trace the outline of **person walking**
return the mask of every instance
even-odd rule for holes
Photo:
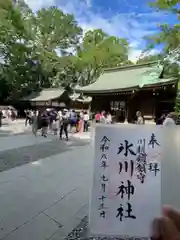
[[[84,132],[87,132],[88,130],[89,119],[89,115],[88,112],[85,112],[83,117],[84,123]]]
[[[79,124],[78,128],[78,132],[82,133],[84,130],[84,113],[82,110],[80,113],[80,118],[79,122],[78,126]]]
[[[81,120],[80,115],[81,114],[77,114],[76,128],[76,133],[79,132],[80,120]]]
[[[49,116],[47,111],[46,110],[42,113],[41,118],[41,122],[42,132],[42,136],[46,138],[47,137],[47,133],[49,122]]]
[[[73,127],[76,127],[77,120],[77,116],[75,110],[72,110],[70,113],[69,117],[70,121],[70,132],[72,132]]]
[[[38,125],[38,114],[37,116],[36,111],[34,111],[32,117],[32,133],[36,136],[37,135]]]
[[[59,118],[60,118],[57,113],[55,120],[54,118],[52,125],[52,128],[54,135],[57,135],[59,127]]]
[[[95,120],[97,124],[98,122],[99,124],[101,116],[100,112],[97,112],[95,116]]]
[[[66,138],[67,142],[68,140],[68,129],[69,121],[69,117],[66,111],[63,111],[62,116],[60,120],[60,131],[59,136],[62,141],[62,137],[63,131],[64,131]]]

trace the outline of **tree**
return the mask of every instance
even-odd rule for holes
[[[67,50],[71,48],[74,49],[79,42],[82,34],[82,30],[77,24],[75,20],[73,15],[68,14],[64,14],[61,10],[55,7],[51,7],[47,9],[42,9],[37,12],[37,16],[34,19],[34,27],[35,25],[34,33],[36,37],[34,46],[35,50],[38,54],[38,58],[42,66],[49,72],[54,72],[53,76],[49,76],[49,82],[50,86],[61,86],[61,85],[65,86],[69,84],[70,77],[67,81],[67,77],[70,72],[66,70],[72,66],[71,56],[67,56],[69,55]]]
[[[34,18],[34,22],[35,30],[34,28],[36,46],[38,50],[48,54],[49,53],[54,53],[57,57],[56,50],[62,51],[65,51],[66,49],[75,47],[79,42],[82,32],[82,28],[78,27],[77,23],[74,18],[73,15],[68,14],[64,14],[61,10],[55,7],[51,7],[47,9],[42,9],[38,11],[36,17]]]
[[[178,88],[176,99],[175,106],[175,110],[178,114],[179,116],[180,114],[180,92]]]
[[[165,73],[172,76],[173,75],[177,77],[179,77],[180,64],[180,24],[176,24],[172,25],[166,23],[159,26],[160,33],[153,36],[149,36],[146,38],[149,44],[149,48],[153,48],[155,46],[159,44],[163,44],[164,45],[164,49],[163,54],[164,52],[163,64],[165,65],[166,69]],[[155,1],[150,3],[151,6],[159,11],[165,11],[166,13],[169,12],[176,15],[178,20],[180,18],[179,1],[177,0],[168,1],[166,0],[157,0]],[[179,114],[180,112],[180,103],[179,90],[177,95],[175,109]]]
[[[80,72],[81,76],[80,82],[82,85],[86,85],[90,83],[99,76],[103,68],[108,68],[120,66],[124,64],[129,63],[128,58],[128,43],[125,39],[119,38],[112,36],[110,36],[104,32],[100,29],[96,29],[98,30],[88,31],[84,37],[81,46],[78,47],[77,52],[76,61],[76,65]]]
[[[1,59],[3,62],[1,65],[1,82],[3,78],[3,80],[14,95],[18,94],[23,83],[21,78],[21,74],[16,71],[19,67],[21,69],[30,51],[29,47],[26,47],[26,43],[29,37],[28,32],[26,28],[19,8],[14,8],[11,1],[5,1],[1,0],[0,3],[0,49]]]
[[[114,37],[115,36],[110,36],[105,33],[100,29],[99,29],[92,31],[88,31],[85,35],[83,39],[83,46],[82,44],[80,55],[84,55],[82,57],[89,59],[91,58],[93,64],[93,62],[94,62],[102,67],[114,67],[119,66],[127,62],[128,60],[128,43],[126,39]]]
[[[75,50],[75,54],[63,57],[62,59],[68,62],[61,72],[59,71],[57,75],[53,81],[57,86],[62,84],[66,87],[68,86],[72,87],[78,84],[81,85],[85,85],[89,84],[98,78],[103,68],[115,67],[120,66],[123,64],[129,64],[128,57],[128,44],[126,40],[110,36],[104,32],[100,29],[95,30],[86,32],[83,38],[81,43],[76,46]]]
[[[9,99],[16,99],[17,100],[22,97],[30,91],[37,90],[44,87],[49,87],[53,84],[51,80],[58,71],[62,69],[67,62],[57,54],[57,50],[62,51],[66,51],[67,48],[75,46],[79,40],[82,30],[78,26],[72,15],[65,14],[57,8],[53,7],[46,9],[42,9],[35,15],[23,1],[19,1],[19,4],[13,5],[11,1],[6,1],[0,0],[0,52],[3,59],[1,77],[7,84],[11,90],[9,93]]]
[[[128,57],[128,42],[124,39],[111,36],[105,33],[100,29],[89,31],[82,38],[82,30],[78,25],[73,15],[63,13],[57,6],[39,10],[35,15],[23,0],[14,5],[10,0],[0,0],[0,48],[1,60],[0,83],[0,99],[4,98],[13,101],[19,100],[32,91],[41,89],[45,87],[60,86],[66,87],[73,86],[77,84],[85,85],[90,83],[98,77],[103,68],[120,66],[123,64],[129,64]],[[69,49],[72,49],[74,53],[70,53]]]
[[[159,44],[164,44],[164,52],[167,54],[178,47],[179,47],[180,41],[180,24],[175,24],[171,25],[166,23],[164,24],[159,25],[159,34],[157,34],[150,36],[146,37],[147,40],[149,44],[149,47],[152,48],[156,45]],[[169,12],[175,14],[177,17],[177,19],[180,19],[180,11],[178,6],[179,2],[178,0],[166,1],[168,0],[156,0],[152,2],[150,2],[150,6],[154,8],[159,11],[164,11],[165,13]]]
[[[135,63],[137,64],[146,63],[156,61],[162,60],[162,55],[160,54],[157,54],[153,55],[148,55],[144,57],[139,58],[137,62]]]

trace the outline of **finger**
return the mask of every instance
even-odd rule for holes
[[[156,230],[156,235],[154,237],[157,239],[158,236],[158,239],[169,240],[180,240],[180,234],[176,227],[171,219],[164,217],[162,218],[156,219],[156,226],[157,228],[153,230]]]
[[[157,240],[160,239],[161,235],[160,230],[160,218],[159,220],[158,218],[154,220],[152,226],[152,238],[153,240]]]
[[[174,223],[177,229],[180,231],[180,212],[176,210],[171,207],[167,206],[163,207],[163,215],[166,217],[171,219]]]

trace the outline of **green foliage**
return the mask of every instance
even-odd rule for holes
[[[151,6],[160,10],[167,10],[171,11],[175,12],[173,11],[178,10],[178,6],[177,5],[179,4],[179,0],[156,0],[152,2],[150,2],[150,6]]]
[[[148,42],[149,44],[149,48],[153,48],[155,45],[164,43],[164,52],[167,53],[175,49],[179,46],[180,42],[180,24],[176,24],[172,25],[165,23],[161,25],[159,25],[159,34],[152,35],[145,38]],[[169,12],[175,14],[177,17],[177,19],[180,19],[179,0],[156,0],[152,2],[150,2],[150,6],[154,8],[159,11],[166,13]]]
[[[177,115],[180,115],[180,90],[178,89],[176,98],[175,107],[175,112],[179,114]]]
[[[153,54],[155,55],[150,55],[143,57],[139,58],[137,62],[137,64],[145,63],[157,61],[162,60],[162,55],[160,54]]]
[[[103,68],[108,68],[120,66],[123,64],[129,64],[128,57],[128,42],[124,39],[108,35],[100,29],[92,31],[88,31],[85,35],[83,39],[82,44],[77,50],[77,55],[75,59],[75,66],[78,70],[80,74],[80,84],[85,85],[89,84],[97,78],[101,72]]]
[[[166,23],[159,26],[159,34],[154,34],[156,35],[146,37],[147,42],[149,43],[149,47],[150,49],[154,47],[159,44],[164,44],[164,50],[163,54],[166,60],[162,62],[165,66],[164,73],[167,75],[174,76],[179,78],[179,74],[180,68],[179,64],[180,58],[180,51],[177,49],[180,49],[180,24],[178,24],[170,25]],[[176,15],[177,19],[180,20],[179,0],[156,0],[152,2],[151,1],[150,6],[160,11],[168,12]],[[176,99],[175,110],[179,115],[180,113],[180,92],[178,88],[177,96]],[[172,62],[170,58],[175,58],[175,61]],[[167,55],[168,57],[170,59],[167,59]]]
[[[0,0],[0,54],[1,58],[0,79],[0,101],[6,100],[17,101],[32,91],[46,87],[59,86],[72,86],[77,84],[86,85],[94,81],[104,67],[115,67],[124,64],[129,64],[128,57],[128,43],[125,39],[109,36],[100,29],[89,31],[82,38],[82,30],[78,25],[73,15],[63,13],[57,6],[39,10],[35,15],[23,0],[19,1],[19,4],[13,5],[11,0]],[[75,54],[69,53],[69,48],[73,50]]]

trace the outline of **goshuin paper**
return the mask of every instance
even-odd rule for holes
[[[151,227],[153,219],[161,215],[161,160],[162,138],[162,128],[158,127],[123,125],[123,127],[106,125],[100,125],[96,127],[94,148],[95,148],[94,178],[91,197],[90,218],[90,231],[93,236],[116,236],[139,237],[145,238],[150,236]]]

